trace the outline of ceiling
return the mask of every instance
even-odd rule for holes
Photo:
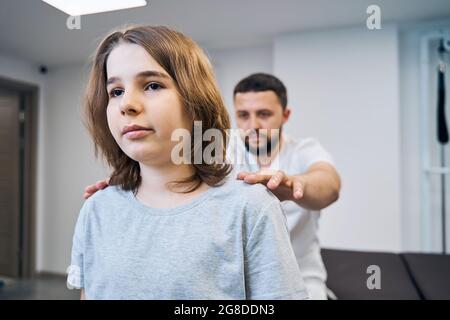
[[[367,16],[366,8],[373,3],[380,5],[382,23],[396,22],[400,23],[438,19],[450,19],[450,0],[281,0],[277,1],[269,0],[147,0],[148,5],[144,7],[81,17],[81,30],[69,30],[66,26],[67,15],[39,0],[0,0],[0,54],[11,56],[37,63],[54,66],[83,61],[93,52],[99,39],[110,30],[122,24],[131,23],[159,24],[171,26],[185,33],[207,48],[227,48],[270,43],[273,38],[280,34],[297,31],[356,25],[365,26]]]

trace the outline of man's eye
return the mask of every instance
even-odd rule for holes
[[[239,118],[245,119],[246,117],[247,119],[247,114],[239,114]]]
[[[161,89],[162,87],[161,85],[155,82],[152,82],[148,84],[146,88],[146,89],[155,90]]]
[[[110,92],[110,96],[112,97],[116,97],[120,96],[123,92],[123,90],[121,89],[112,89]]]
[[[272,114],[268,113],[261,113],[260,116],[263,117],[268,117]]]

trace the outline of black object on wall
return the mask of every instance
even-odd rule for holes
[[[445,78],[446,66],[443,57],[446,52],[444,45],[444,39],[441,39],[438,51],[439,55],[438,74],[438,84],[437,107],[437,137],[438,141],[441,146],[441,168],[445,168],[445,146],[449,140],[448,126],[447,125],[445,110],[446,98]],[[446,174],[441,172],[441,215],[442,237],[442,253],[446,254],[446,179]]]

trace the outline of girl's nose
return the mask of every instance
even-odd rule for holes
[[[127,95],[125,94],[120,104],[120,110],[123,116],[124,115],[136,115],[142,112],[143,108],[140,102],[137,98],[132,95]]]
[[[140,113],[139,108],[137,108],[133,105],[129,104],[125,104],[124,106],[123,103],[120,107],[120,112],[121,110],[122,115],[136,115]]]

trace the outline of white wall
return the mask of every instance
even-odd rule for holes
[[[394,26],[383,26],[382,30],[370,31],[362,27],[337,29],[288,35],[276,39],[274,55],[274,73],[284,81],[288,88],[290,105],[293,110],[292,116],[286,127],[287,131],[298,137],[314,136],[318,138],[334,157],[343,182],[343,187],[339,201],[323,212],[320,224],[320,237],[325,247],[350,249],[400,251],[401,247],[400,165],[401,149],[400,145],[398,33]]]
[[[262,46],[223,50],[206,50],[214,67],[216,78],[222,93],[223,98],[231,116],[232,126],[235,127],[235,123],[233,107],[233,90],[238,81],[247,76],[253,73],[259,72],[272,73],[273,69],[273,48],[271,44]]]

